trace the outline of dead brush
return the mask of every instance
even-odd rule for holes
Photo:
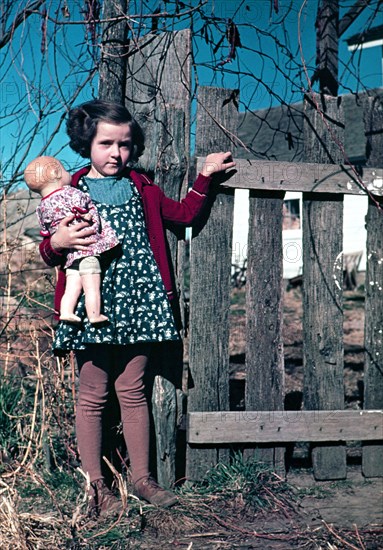
[[[21,511],[22,505],[22,498],[15,487],[0,480],[0,548],[7,550],[34,550],[37,548],[60,548],[62,540],[68,537],[69,531],[61,517],[53,512],[44,514],[37,510],[33,512]],[[13,485],[15,480],[11,480]]]
[[[27,538],[24,527],[17,512],[16,508],[15,499],[18,497],[16,491],[9,485],[0,479],[0,547],[5,549],[13,547],[16,550],[21,550],[28,549]]]
[[[278,475],[261,462],[255,459],[245,460],[241,453],[236,453],[230,464],[220,463],[210,470],[202,481],[192,485],[187,482],[181,490],[182,495],[190,502],[206,499],[211,499],[215,502],[224,501],[226,506],[230,503],[232,508],[237,508],[243,511],[245,509],[254,514],[266,510],[280,511],[287,513],[295,510],[296,504],[293,488]]]

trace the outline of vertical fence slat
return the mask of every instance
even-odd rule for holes
[[[165,191],[166,195],[176,200],[185,194],[188,180],[187,169],[190,146],[190,100],[191,78],[191,34],[189,29],[177,32],[146,35],[131,47],[127,62],[126,72],[127,76],[125,104],[132,112],[144,130],[145,136],[145,151],[140,163],[145,169],[155,174],[155,182]],[[182,342],[178,344],[166,344],[166,349],[157,349],[153,355],[151,372],[163,375],[156,377],[153,387],[152,408],[156,434],[157,476],[160,483],[165,486],[171,486],[175,480],[175,449],[177,420],[180,416],[177,406],[176,388],[180,389],[182,384]],[[179,287],[183,288],[182,277],[183,265],[177,260],[183,256],[179,251],[184,243],[177,244],[177,238],[168,230],[167,236]]]
[[[246,373],[245,400],[246,410],[252,411],[273,410],[283,410],[284,382],[284,366],[282,332],[283,251],[282,246],[282,220],[283,194],[262,192],[250,192],[250,204],[246,293]],[[253,456],[275,468],[280,472],[284,470],[284,447],[262,447],[245,450],[245,457]]]
[[[342,270],[343,228],[343,196],[326,195],[322,197],[304,194],[303,209],[303,325],[304,359],[304,408],[310,410],[344,409],[343,356],[343,296],[342,292],[343,276]],[[306,118],[304,127],[305,153],[305,161],[310,162],[331,163],[342,162],[342,156],[337,143],[343,143],[344,125],[343,109],[337,98],[326,96],[316,96],[320,110],[306,102]],[[317,480],[332,479],[341,479],[346,477],[346,450],[344,445],[323,445],[313,447],[312,452],[314,475]]]
[[[367,259],[365,289],[365,360],[364,383],[364,409],[383,409],[383,401],[383,282],[383,201],[380,196],[380,209],[370,198],[366,222],[367,230],[367,246],[366,251]],[[376,98],[367,98],[364,105],[364,117],[368,156],[367,164],[372,167],[383,167],[383,104]],[[363,447],[362,466],[363,473],[366,477],[383,476],[383,445],[374,443],[365,443]]]
[[[197,233],[193,232],[190,259],[190,349],[189,354],[190,376],[190,388],[188,400],[188,412],[229,410],[229,320],[230,298],[230,276],[234,196],[232,191],[220,190],[216,196],[206,223]],[[216,122],[231,132],[236,132],[237,112],[235,105],[227,101],[232,94],[231,90],[202,87],[198,89],[198,102],[196,144],[196,156],[203,156],[211,152],[232,150],[230,139]],[[228,449],[206,448],[194,448],[189,445],[187,451],[187,461],[186,474],[189,479],[198,479],[219,461],[226,461],[228,457]]]

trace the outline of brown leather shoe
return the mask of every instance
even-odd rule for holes
[[[114,494],[106,485],[104,479],[98,479],[90,484],[89,497],[90,495],[89,508],[89,515],[98,517],[102,515],[107,515],[117,511],[121,511],[122,505],[118,498]]]
[[[163,488],[159,486],[157,482],[150,476],[139,479],[134,485],[134,494],[141,499],[143,499],[152,504],[159,507],[167,508],[173,506],[178,500],[175,494],[170,491]]]

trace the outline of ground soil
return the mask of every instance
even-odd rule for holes
[[[156,548],[166,549],[175,548],[185,548],[189,550],[221,550],[225,549],[294,550],[300,549],[323,550],[341,550],[345,549],[364,550],[377,550],[383,548],[382,501],[383,480],[373,479],[365,480],[357,467],[351,467],[346,481],[314,483],[311,471],[292,471],[287,477],[296,494],[294,504],[290,507],[285,504],[272,510],[253,513],[249,510],[236,510],[232,502],[225,501],[225,507],[213,504],[211,508],[212,516],[210,524],[205,522],[202,530],[197,524],[189,531],[187,517],[182,523],[182,527],[178,524],[175,532],[169,536],[163,531],[164,526],[175,520],[175,510],[159,518],[161,525],[153,529],[153,516],[148,515],[146,529],[137,548],[148,550]]]

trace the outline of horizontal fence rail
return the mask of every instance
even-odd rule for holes
[[[377,193],[383,193],[382,181],[383,175],[383,168],[364,168],[361,177],[362,185],[357,178],[351,167],[343,165],[336,165],[309,163],[299,163],[241,159],[236,159],[236,172],[230,180],[222,184],[224,187],[233,188],[255,190],[294,192],[347,194],[360,195],[367,195],[366,187],[375,185]],[[197,170],[201,170],[204,158],[197,158]]]
[[[306,411],[258,411],[222,412],[189,413],[187,419],[187,439],[190,444],[256,443],[307,442],[338,441],[375,441],[383,439],[383,410],[356,410]]]

